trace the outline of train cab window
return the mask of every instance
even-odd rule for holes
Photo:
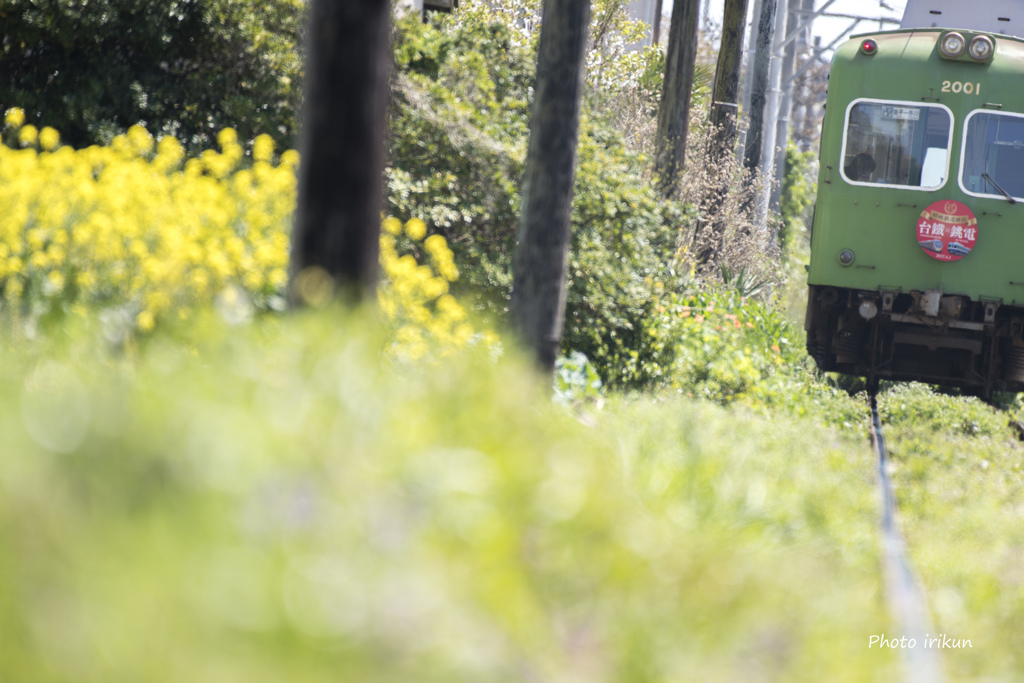
[[[960,180],[963,191],[976,196],[1012,197],[1024,201],[1024,116],[1018,114],[1000,113],[978,110],[966,117]]]
[[[906,102],[897,102],[861,99],[852,103],[847,111],[844,148],[841,163],[843,177],[851,184],[878,185],[926,190],[937,189],[943,185],[947,177],[951,143],[952,115],[945,106]]]

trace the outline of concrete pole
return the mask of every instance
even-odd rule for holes
[[[741,111],[744,116],[749,116],[754,78],[754,69],[757,39],[757,29],[763,0],[754,0],[751,22],[744,52],[745,58],[745,69],[742,86]]]
[[[770,70],[774,27],[776,19],[777,0],[762,0],[760,14],[757,18],[756,46],[751,77],[751,94],[748,118],[749,123],[744,148],[743,165],[752,171],[763,168],[763,152],[766,136],[769,128],[774,136],[774,117],[769,118],[769,108],[767,103],[771,86]]]
[[[814,10],[814,0],[800,0],[801,13],[796,21],[801,22],[803,27],[796,41],[796,55],[806,53],[811,44],[811,31],[813,24],[809,19]],[[790,130],[801,130],[807,113],[802,106],[792,106],[790,114]],[[803,83],[797,80],[793,85],[793,93],[797,92],[796,88]],[[793,26],[792,16],[790,22]],[[794,93],[794,100],[797,98]]]
[[[800,38],[800,44],[797,51],[806,49],[811,45],[812,39],[812,33],[813,21],[810,21],[810,15],[815,11],[815,0],[802,0],[802,8],[803,12],[801,17],[801,21],[805,22],[804,29]]]
[[[785,48],[781,66],[781,90],[776,132],[776,150],[774,169],[774,175],[775,181],[772,187],[770,198],[770,208],[775,211],[779,210],[783,179],[785,171],[785,158],[790,132],[790,119],[792,108],[794,86],[792,77],[795,67],[797,40],[789,43]],[[799,19],[795,11],[789,11],[788,26],[797,27]],[[791,0],[782,0],[787,3]]]
[[[776,128],[779,112],[781,89],[782,62],[777,51],[785,37],[785,33],[788,15],[788,0],[778,0],[772,39],[771,59],[770,63],[766,104],[764,143],[761,149],[761,159],[760,166],[763,171],[770,172],[774,160],[776,141]]]
[[[768,90],[766,99],[763,141],[761,149],[760,169],[767,179],[774,178],[773,169],[776,153],[777,133],[777,124],[780,110],[782,60],[776,53],[785,38],[788,15],[788,0],[779,0],[776,10],[769,73]],[[761,200],[758,204],[756,215],[758,225],[765,225],[767,221],[767,213],[771,189],[769,185],[764,188]]]
[[[540,39],[538,49],[535,94],[523,183],[518,238],[513,257],[513,286],[509,309],[510,323],[523,345],[532,351],[537,364],[550,383],[561,342],[566,295],[566,278],[579,123],[591,0],[544,0]]]
[[[653,19],[652,32],[652,45],[656,46],[660,44],[660,37],[661,21],[663,5],[663,0],[656,0],[655,5],[655,14]]]
[[[655,146],[654,173],[655,187],[661,196],[669,199],[678,193],[681,174],[685,165],[687,136],[692,89],[697,52],[700,0],[674,0],[666,58],[661,100],[659,105]]]
[[[388,0],[313,0],[309,9],[303,125],[300,140],[302,159],[298,175],[298,198],[291,246],[289,300],[294,307],[317,302],[335,290],[347,304],[364,303],[372,305],[376,300],[379,263],[379,242],[388,109],[390,100],[391,28],[392,3]],[[320,277],[325,272],[330,282]]]

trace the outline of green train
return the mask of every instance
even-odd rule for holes
[[[884,31],[856,36],[837,49],[832,64],[821,139],[818,196],[812,222],[806,322],[808,352],[822,370],[864,376],[872,386],[880,380],[917,381],[956,387],[987,398],[995,391],[1024,392],[1024,39],[1001,34],[1012,17],[974,18],[974,28],[940,28],[942,11],[931,10],[932,26]]]

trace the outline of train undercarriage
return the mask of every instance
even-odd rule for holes
[[[973,300],[965,296],[945,294],[938,290],[904,292],[889,290],[868,291],[837,287],[811,285],[809,291],[805,328],[807,332],[807,349],[820,369],[865,377],[870,387],[876,387],[879,380],[918,381],[959,388],[988,400],[997,391],[1024,392],[1024,307],[1005,305],[998,301]]]

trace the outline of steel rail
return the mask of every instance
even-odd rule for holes
[[[940,683],[944,680],[938,650],[927,647],[926,638],[935,633],[931,623],[924,593],[916,572],[906,552],[906,544],[896,518],[896,506],[888,470],[889,460],[877,406],[876,396],[873,392],[870,397],[872,427],[871,439],[877,460],[882,509],[882,530],[885,594],[889,611],[908,643],[913,639],[915,646],[900,649],[906,680],[913,683]]]

